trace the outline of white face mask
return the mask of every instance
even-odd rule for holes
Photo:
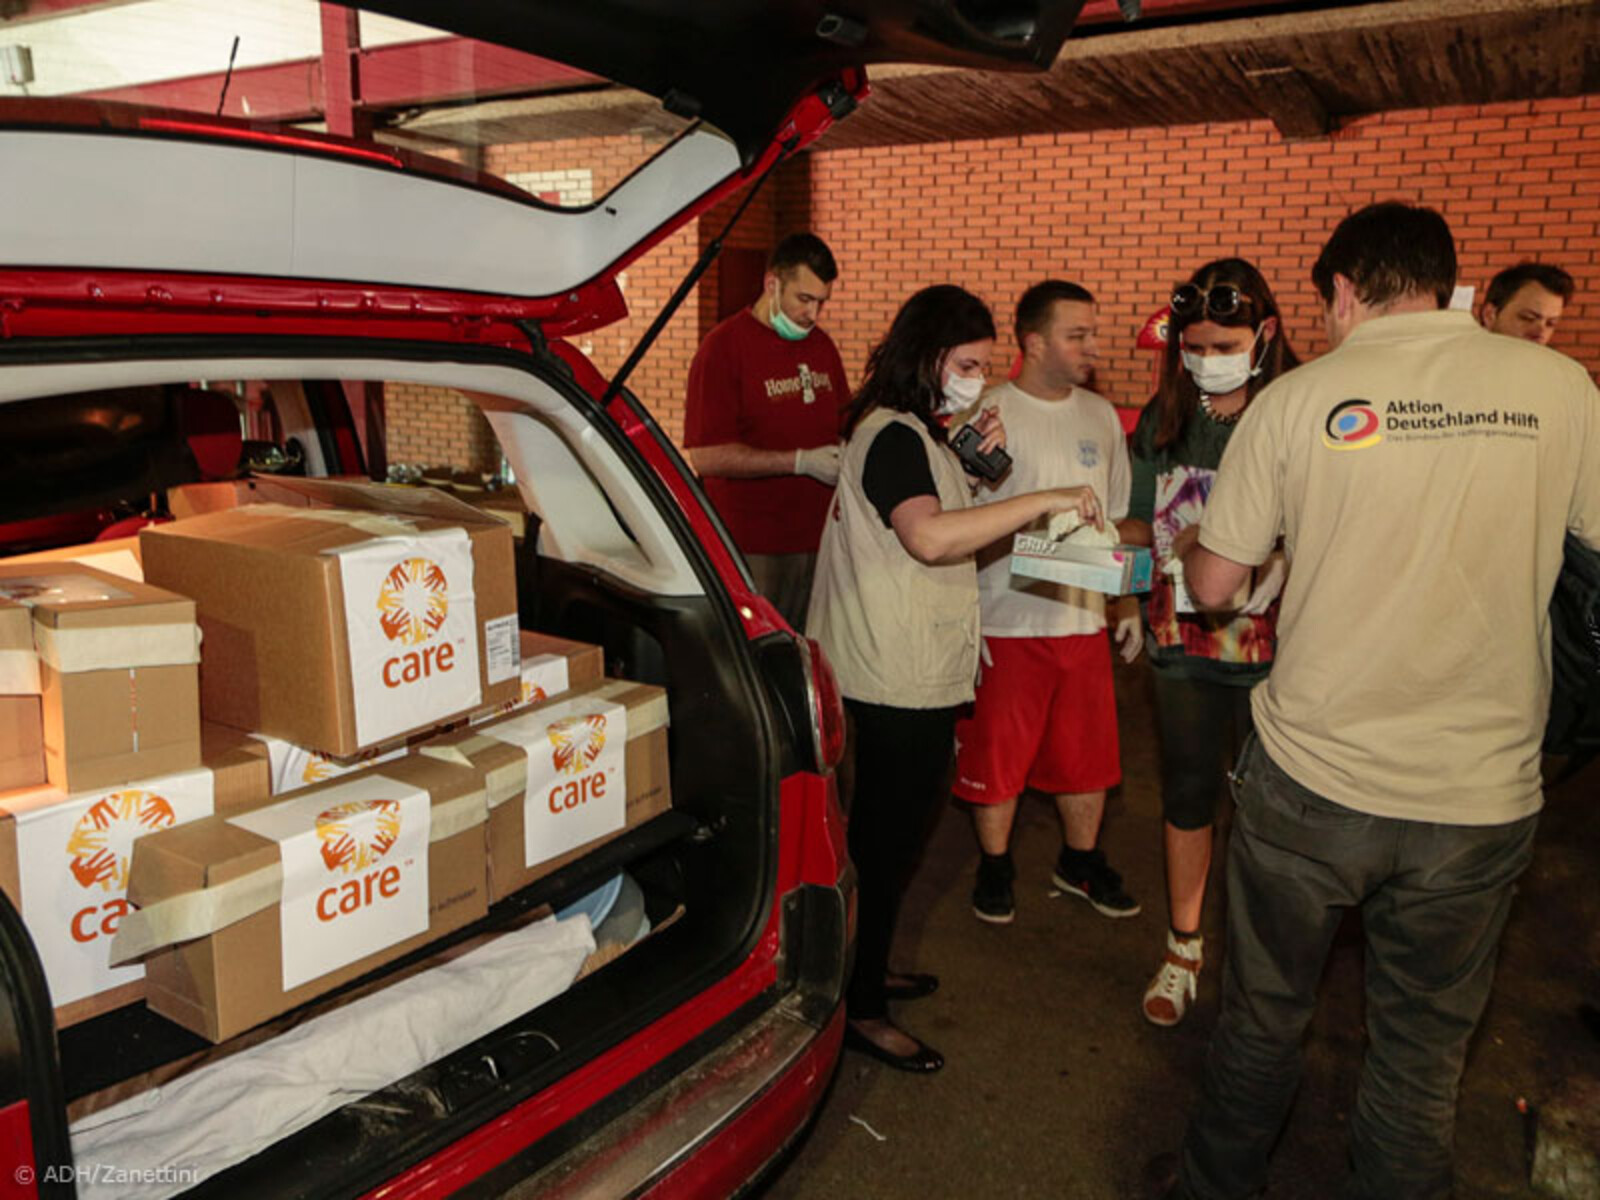
[[[1182,363],[1201,392],[1213,396],[1224,396],[1236,390],[1261,373],[1262,365],[1252,365],[1256,345],[1262,339],[1259,329],[1249,348],[1237,354],[1202,356],[1186,350],[1181,352]]]
[[[984,381],[980,376],[971,378],[945,373],[941,402],[934,410],[934,416],[950,416],[965,410],[978,403],[983,391]]]

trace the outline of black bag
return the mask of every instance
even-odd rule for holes
[[[1569,778],[1600,753],[1600,553],[1590,549],[1569,532],[1565,541],[1563,566],[1557,580],[1550,607],[1552,642],[1552,695],[1543,746],[1544,752],[1571,758],[1560,778]]]

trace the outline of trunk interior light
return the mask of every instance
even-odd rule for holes
[[[812,699],[813,737],[819,770],[830,770],[838,766],[844,754],[846,732],[845,713],[836,678],[821,646],[813,639],[801,640]]]

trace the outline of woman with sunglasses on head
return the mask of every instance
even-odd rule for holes
[[[976,412],[997,330],[984,302],[959,287],[940,284],[910,297],[868,360],[866,376],[846,414],[840,476],[821,544],[806,628],[827,653],[854,724],[855,779],[847,838],[858,879],[857,956],[847,995],[847,1044],[900,1069],[929,1073],[943,1066],[943,1057],[890,1021],[885,1001],[929,995],[938,986],[935,976],[891,974],[887,965],[899,904],[932,820],[946,799],[957,712],[972,699],[979,656],[979,601],[975,552],[1045,515],[1069,511],[1098,526],[1101,508],[1091,488],[1068,488],[1030,493],[989,504],[971,505],[975,483],[949,444],[949,430],[964,413],[982,436],[982,452],[1004,443],[1004,430],[994,410]]]
[[[1225,776],[1251,727],[1249,691],[1269,671],[1275,644],[1276,603],[1287,570],[1281,550],[1264,563],[1232,612],[1196,612],[1183,589],[1180,558],[1197,537],[1201,516],[1230,434],[1259,391],[1299,362],[1283,331],[1277,302],[1258,269],[1243,259],[1229,258],[1207,263],[1173,293],[1158,391],[1142,414],[1132,438],[1133,482],[1129,517],[1150,522],[1157,571],[1146,609],[1158,726],[1170,925],[1164,959],[1142,998],[1144,1015],[1153,1023],[1169,1027],[1181,1021],[1194,998],[1202,960],[1201,914],[1212,855],[1212,826]]]

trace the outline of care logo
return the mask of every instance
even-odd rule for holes
[[[401,834],[401,809],[398,800],[366,800],[341,803],[321,812],[315,821],[321,859],[328,873],[341,873],[345,878],[324,888],[317,896],[315,912],[319,921],[328,922],[362,911],[400,894],[401,866],[382,862]],[[361,829],[353,828],[354,819],[368,813],[375,814],[375,820],[360,822]]]
[[[74,825],[66,844],[70,874],[81,888],[101,893],[73,914],[69,924],[70,936],[83,945],[115,934],[121,918],[130,910],[125,896],[132,845],[136,837],[173,826],[177,821],[172,804],[163,796],[146,790],[131,789],[107,795],[90,806]]]
[[[444,626],[449,610],[449,583],[441,566],[426,558],[417,556],[401,560],[391,568],[380,587],[377,604],[381,628],[386,638],[401,648],[383,663],[381,678],[385,687],[393,689],[452,671],[457,647],[448,641],[429,641]]]
[[[70,871],[77,883],[85,889],[97,887],[106,892],[121,892],[126,889],[129,861],[133,840],[143,834],[172,826],[175,822],[175,813],[169,801],[157,793],[134,789],[110,794],[89,807],[75,825],[67,841]]]
[[[1351,399],[1339,403],[1330,411],[1324,425],[1323,442],[1325,446],[1338,450],[1359,450],[1375,445],[1383,440],[1380,417],[1370,401],[1362,399]]]
[[[553,764],[558,772],[575,776],[580,775],[593,767],[605,747],[607,734],[607,719],[602,713],[560,719],[548,725],[548,735],[552,748]]]
[[[393,847],[401,832],[401,810],[398,802],[391,800],[348,801],[323,811],[316,817],[316,829],[321,857],[327,870],[354,874],[372,867]],[[376,820],[361,823],[365,833],[352,829],[353,819],[368,812],[376,813]]]
[[[399,562],[389,571],[379,590],[378,605],[382,630],[389,640],[415,645],[425,642],[442,627],[448,614],[448,583],[442,568],[424,557],[412,557]]]

